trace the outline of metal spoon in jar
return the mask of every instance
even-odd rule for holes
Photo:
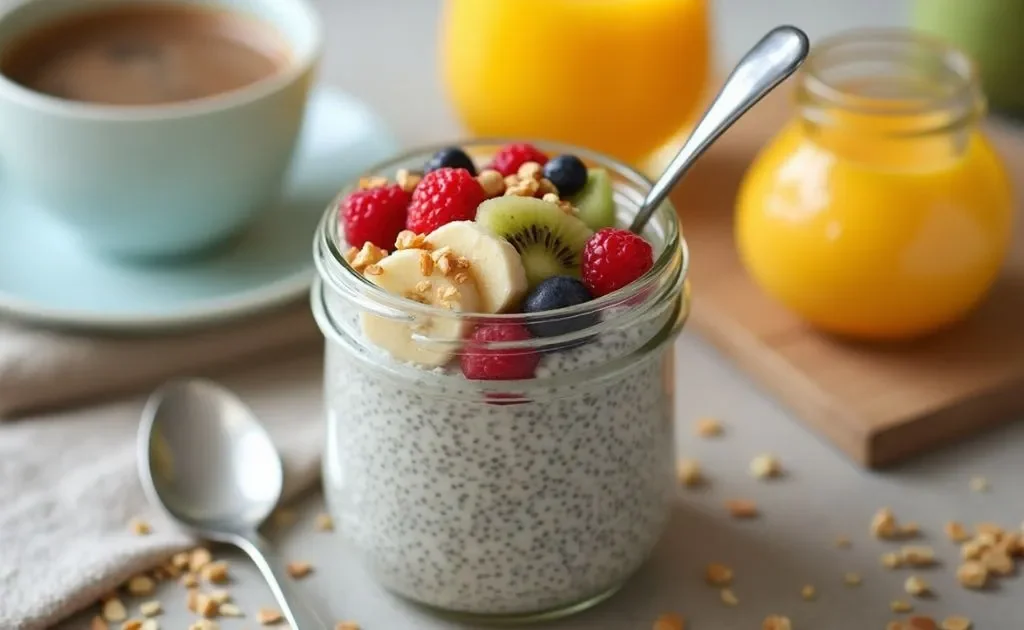
[[[247,553],[262,573],[293,630],[327,630],[327,626],[293,590],[272,547],[258,532],[258,528],[274,509],[280,499],[283,483],[283,472],[280,458],[270,438],[248,407],[225,388],[205,379],[169,383],[153,393],[144,410],[138,440],[139,474],[147,496],[184,529],[197,537],[236,546]]]
[[[809,39],[803,31],[793,26],[780,26],[769,32],[744,56],[731,73],[720,91],[680,150],[655,183],[645,198],[629,229],[635,233],[641,233],[653,214],[692,165],[718,138],[755,104],[799,68],[809,53]]]

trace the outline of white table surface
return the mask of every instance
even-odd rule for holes
[[[870,539],[867,523],[880,506],[891,506],[902,519],[919,521],[944,563],[938,567],[917,572],[933,584],[936,597],[915,602],[918,612],[940,616],[956,613],[974,618],[977,630],[1010,630],[1024,625],[1024,582],[1011,578],[989,592],[968,592],[957,585],[954,575],[958,553],[940,532],[945,520],[992,521],[1017,528],[1024,517],[1024,496],[1020,492],[1024,423],[1018,423],[883,474],[861,471],[797,423],[792,416],[691,332],[678,342],[678,446],[680,454],[698,458],[712,481],[701,491],[682,491],[671,528],[650,563],[614,598],[588,613],[547,626],[558,630],[648,629],[661,611],[678,611],[687,617],[693,630],[757,629],[767,613],[790,615],[797,630],[881,630],[894,615],[888,609],[891,599],[912,599],[901,591],[909,570],[889,571],[881,567],[878,556],[895,545]],[[436,81],[433,60],[438,0],[318,0],[330,31],[323,78],[369,101],[390,122],[407,145],[459,136]],[[433,617],[381,591],[348,556],[337,536],[314,531],[311,518],[323,508],[316,493],[297,506],[303,517],[291,528],[273,533],[287,558],[312,561],[317,571],[301,584],[326,618],[358,621],[365,630],[447,630],[475,628]],[[717,0],[717,26],[722,60],[732,62],[769,27],[786,21],[804,27],[813,37],[845,27],[904,23],[907,4],[896,0]],[[231,591],[249,619],[220,621],[224,630],[258,627],[253,617],[257,606],[273,606],[272,597],[249,562],[227,550],[235,578]],[[727,608],[701,578],[704,565],[714,560],[734,566],[739,607]],[[184,590],[173,584],[157,593],[166,610],[159,623],[166,630],[185,630],[193,617],[184,608]],[[790,474],[772,483],[755,481],[746,471],[750,458],[765,451],[777,453]],[[730,520],[721,505],[724,499],[744,496],[758,500],[764,517],[747,523]],[[727,425],[727,434],[715,441],[694,438],[691,422],[700,415],[719,415]],[[969,480],[982,474],[993,482],[989,493],[971,492]],[[860,588],[845,587],[842,577],[849,570],[864,575]],[[820,593],[816,602],[801,601],[800,588],[812,583]],[[851,550],[837,549],[832,542],[842,533],[854,540]],[[67,629],[87,627],[87,614],[61,625]]]

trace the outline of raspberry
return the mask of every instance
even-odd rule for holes
[[[361,248],[367,241],[383,249],[388,250],[393,249],[397,235],[405,228],[407,208],[411,197],[397,185],[391,185],[353,192],[341,202],[341,218],[344,227],[346,240],[350,246]]]
[[[490,168],[498,171],[504,176],[515,175],[522,164],[529,162],[536,162],[543,166],[548,161],[548,157],[533,145],[526,143],[515,143],[503,146],[493,158]]]
[[[582,255],[582,275],[584,283],[595,297],[605,295],[626,286],[640,277],[653,267],[653,248],[643,238],[627,230],[614,228],[603,228],[595,233],[586,243]]]
[[[534,377],[534,372],[540,361],[540,354],[532,350],[518,348],[512,349],[490,349],[479,346],[480,343],[523,341],[531,339],[531,335],[526,328],[518,324],[483,324],[475,329],[461,357],[461,366],[463,373],[467,378],[477,380],[508,380],[529,379]]]
[[[478,181],[466,169],[445,167],[427,173],[414,190],[406,221],[406,228],[420,234],[428,234],[437,228],[450,222],[474,219],[478,205],[487,198]]]

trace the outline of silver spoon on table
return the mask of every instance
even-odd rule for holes
[[[745,55],[733,70],[718,94],[680,150],[654,184],[642,203],[629,229],[635,233],[641,233],[649,220],[677,183],[693,164],[717,139],[756,103],[799,68],[809,53],[809,39],[803,31],[793,26],[780,26],[769,32]]]
[[[266,579],[284,615],[294,630],[325,630],[329,628],[292,588],[281,561],[258,529],[279,502],[283,484],[283,471],[280,458],[269,436],[246,405],[225,388],[207,380],[190,380],[171,383],[160,388],[151,397],[144,410],[138,440],[139,475],[148,497],[184,529],[197,537],[236,546],[248,554]]]

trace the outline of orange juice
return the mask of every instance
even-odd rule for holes
[[[740,255],[751,276],[763,289],[818,328],[842,335],[871,340],[903,339],[933,332],[964,318],[989,291],[1006,256],[1011,233],[1012,203],[1009,181],[998,156],[976,124],[982,107],[972,80],[929,95],[914,87],[915,99],[886,96],[899,91],[832,82],[816,93],[801,85],[802,111],[762,152],[745,177],[738,201],[736,236]],[[809,72],[824,71],[809,62]]]
[[[707,0],[447,0],[442,24],[441,53],[445,86],[456,111],[471,132],[481,136],[535,137],[562,141],[593,148],[636,164],[671,138],[697,114],[709,72],[709,29]]]

